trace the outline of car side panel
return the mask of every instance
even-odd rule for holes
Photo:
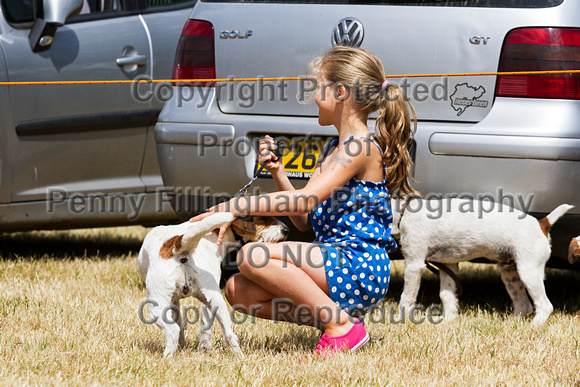
[[[4,130],[0,130],[0,204],[8,203],[10,200],[10,192],[7,188],[7,182],[11,180],[12,169],[10,164],[5,162],[6,155],[10,150],[10,146],[8,133]],[[6,60],[3,47],[0,40],[0,82],[4,82],[8,81],[8,75],[6,65]],[[5,86],[0,86],[0,106],[9,106],[10,101],[9,88]],[[10,111],[7,109],[0,109],[0,128],[6,128],[10,121]],[[2,34],[2,30],[0,28],[0,34]]]
[[[5,129],[8,133],[11,149],[7,160],[16,171],[9,182],[12,202],[46,200],[52,189],[62,189],[69,194],[86,194],[90,192],[113,193],[141,192],[144,186],[139,177],[144,150],[147,127],[153,124],[150,108],[134,102],[128,84],[76,85],[10,85],[12,121]],[[27,40],[28,30],[11,29],[0,37],[5,51],[11,81],[61,81],[128,80],[150,72],[150,56],[148,40],[139,16],[122,17],[73,23],[58,28],[51,49],[38,53],[32,53]],[[116,59],[127,55],[127,51],[147,56],[147,65],[122,67],[116,64]]]

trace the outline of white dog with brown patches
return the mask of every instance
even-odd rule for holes
[[[543,281],[545,265],[550,257],[551,251],[549,231],[551,226],[573,206],[562,204],[546,217],[539,220],[520,211],[501,204],[465,199],[430,199],[412,198],[406,209],[399,210],[399,203],[393,203],[394,220],[393,235],[399,234],[401,247],[405,259],[404,288],[399,304],[407,311],[415,304],[420,284],[421,274],[427,260],[447,267],[456,275],[458,270],[458,263],[482,257],[496,262],[501,273],[501,277],[513,302],[515,316],[523,317],[534,311],[526,292],[526,288],[533,301],[537,313],[532,322],[535,326],[544,323],[553,311],[553,307],[546,295]],[[440,270],[440,297],[442,301],[446,320],[453,320],[457,315],[458,304],[456,294],[456,285],[450,274]],[[439,212],[432,209],[444,209]]]
[[[166,337],[165,357],[174,355],[179,344],[185,345],[184,326],[180,308],[180,299],[192,296],[198,298],[204,305],[200,313],[201,325],[199,341],[201,348],[209,350],[212,346],[213,316],[217,317],[224,333],[224,337],[233,355],[243,357],[237,338],[232,329],[228,309],[219,286],[221,274],[221,263],[227,248],[238,242],[229,228],[221,244],[217,245],[217,232],[210,232],[234,220],[231,213],[225,212],[215,214],[195,223],[186,222],[178,225],[156,227],[146,235],[139,255],[138,264],[140,273],[146,285],[150,319],[160,326]],[[232,223],[232,227],[243,239],[261,242],[279,242],[287,236],[288,230],[286,226],[274,218],[266,217],[255,217],[251,222],[237,219]]]

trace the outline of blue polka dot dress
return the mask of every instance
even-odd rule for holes
[[[397,244],[391,236],[392,214],[385,180],[378,182],[362,181],[353,177],[350,181],[317,207],[310,214],[310,219],[316,235],[315,243],[319,244],[325,260],[325,269],[331,297],[342,309],[355,316],[365,314],[369,308],[382,300],[388,288],[390,276],[390,261],[387,253],[397,250]],[[327,151],[338,143],[338,139],[334,139],[325,150]],[[367,137],[361,139],[373,141]],[[345,143],[353,139],[351,136]]]

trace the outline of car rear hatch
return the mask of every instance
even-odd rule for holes
[[[577,16],[565,12],[566,3],[561,0],[453,1],[426,0],[419,2],[386,1],[370,4],[323,4],[319,2],[251,2],[199,2],[191,18],[209,22],[213,27],[215,50],[215,77],[220,78],[300,77],[305,75],[309,62],[332,46],[331,39],[337,30],[343,42],[362,40],[360,47],[376,53],[384,63],[389,80],[403,88],[416,109],[420,120],[468,122],[480,122],[493,106],[497,77],[493,75],[446,76],[449,74],[478,73],[496,73],[499,65],[505,38],[511,30],[517,27],[574,25]],[[315,103],[302,103],[308,86],[304,81],[294,80],[262,81],[251,80],[236,82],[219,82],[215,85],[220,109],[223,113],[232,114],[299,116],[316,116],[317,110]],[[364,33],[353,36],[356,29],[362,27]],[[427,74],[440,74],[432,77],[416,77]]]

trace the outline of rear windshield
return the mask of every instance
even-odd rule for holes
[[[460,1],[440,0],[409,0],[405,1],[397,0],[370,1],[358,0],[299,0],[295,1],[291,0],[201,0],[205,2],[234,3],[242,2],[247,3],[289,3],[312,4],[351,4],[374,5],[389,5],[412,6],[437,6],[460,7],[487,7],[510,8],[543,8],[557,6],[565,0],[464,0]]]
[[[110,13],[124,11],[154,11],[158,8],[171,6],[189,2],[193,0],[148,0],[137,4],[137,2],[132,3],[128,2],[124,3],[119,0],[113,0],[108,2],[97,0],[84,0],[81,14]],[[18,24],[30,22],[34,21],[34,0],[0,0],[7,19],[11,23]],[[37,10],[37,16],[42,15],[42,10]],[[39,6],[42,7],[43,2],[38,2]]]

